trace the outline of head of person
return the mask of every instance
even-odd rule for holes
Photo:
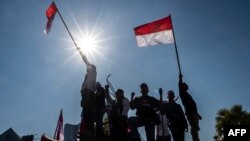
[[[117,89],[117,91],[115,93],[116,97],[118,100],[123,98],[124,96],[124,91],[121,89]]]
[[[188,85],[184,82],[182,84],[182,88],[186,90],[190,89],[189,88]]]
[[[101,87],[101,83],[100,82],[96,82],[95,87],[96,85],[96,89],[102,88]]]
[[[140,86],[142,95],[148,95],[149,90],[147,84],[146,83],[142,83]]]
[[[174,101],[175,99],[175,95],[174,91],[170,90],[171,91],[168,91],[167,95],[169,96],[167,96],[169,101]]]

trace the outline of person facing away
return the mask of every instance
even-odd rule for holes
[[[136,117],[130,117],[128,121],[129,121],[129,125],[131,137],[133,141],[140,141],[140,135],[138,132],[137,128],[143,126],[145,127],[147,141],[155,141],[155,125],[160,124],[160,120],[156,113],[155,109],[160,109],[160,101],[155,98],[148,95],[149,90],[147,84],[143,83],[140,86],[142,96],[134,98],[133,100],[134,94],[133,92],[131,95],[131,100],[130,105],[132,110],[135,109],[136,109]]]
[[[168,117],[169,123],[169,128],[170,130],[174,141],[184,141],[185,139],[185,129],[187,132],[188,126],[188,125],[183,111],[180,105],[175,102],[175,95],[173,91],[168,91],[168,102],[162,104],[162,114],[166,114],[167,119]]]
[[[190,126],[191,126],[191,133],[193,141],[200,141],[198,133],[199,129],[200,131],[199,124],[199,120],[203,119],[202,118],[199,114],[197,110],[197,106],[191,95],[187,92],[188,88],[188,86],[182,79],[182,75],[180,75],[179,78],[179,92],[182,103],[184,107],[186,116]]]
[[[105,113],[106,107],[105,98],[105,94],[104,89],[101,85],[100,82],[96,82],[96,89],[94,95],[94,109],[95,115],[96,131],[95,129],[96,133],[96,136],[102,136],[104,135],[103,122],[103,117]]]
[[[130,103],[128,99],[124,95],[124,91],[121,89],[117,89],[116,93],[115,91],[116,100],[112,99],[110,95],[109,94],[109,90],[108,92],[109,85],[106,85],[105,88],[105,92],[107,101],[110,103],[111,103],[112,107],[110,112],[109,114],[109,118],[111,126],[110,127],[111,141],[128,141],[128,134],[127,129],[128,125],[127,124],[128,112],[130,108]]]

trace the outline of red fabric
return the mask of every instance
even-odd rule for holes
[[[61,109],[60,116],[59,117],[57,126],[55,134],[54,139],[59,140],[63,140],[60,136],[60,134],[63,135],[63,118],[62,111]]]
[[[45,30],[46,34],[50,31],[52,23],[53,20],[57,11],[58,11],[56,6],[54,2],[52,2],[52,3],[46,11],[46,15],[48,20],[46,26],[46,32]]]
[[[54,139],[49,137],[45,134],[43,134],[40,141],[58,141]]]
[[[172,28],[172,23],[171,16],[169,16],[164,18],[163,18],[156,21],[155,21],[148,23],[145,24],[137,27],[135,28],[134,29],[136,35],[143,35],[147,34],[154,33],[167,30],[171,30],[173,27]]]

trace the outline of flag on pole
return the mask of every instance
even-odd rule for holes
[[[47,21],[46,28],[44,32],[46,33],[44,34],[48,34],[51,28],[52,24],[52,22],[57,12],[58,11],[56,6],[54,2],[53,1],[46,11]]]
[[[62,110],[61,110],[58,121],[57,126],[55,132],[54,139],[61,141],[65,140],[64,139],[64,135],[63,130],[64,132],[63,125],[63,117]]]
[[[57,140],[56,140],[47,136],[46,134],[43,134],[41,137],[40,141],[59,141]]]
[[[134,28],[134,30],[138,46],[139,47],[153,46],[159,44],[167,44],[174,43],[173,30],[171,17],[169,14],[169,16],[152,22],[144,24]]]

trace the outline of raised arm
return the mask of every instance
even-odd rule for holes
[[[105,91],[104,89],[105,96],[108,102],[112,105],[115,101],[116,100],[112,99],[109,93],[109,85],[105,85]]]
[[[77,49],[83,60],[88,67],[90,64],[87,58],[83,53],[79,47],[77,47]]]
[[[136,108],[135,102],[134,99],[135,93],[133,91],[131,94],[130,105],[130,107],[132,110]]]

